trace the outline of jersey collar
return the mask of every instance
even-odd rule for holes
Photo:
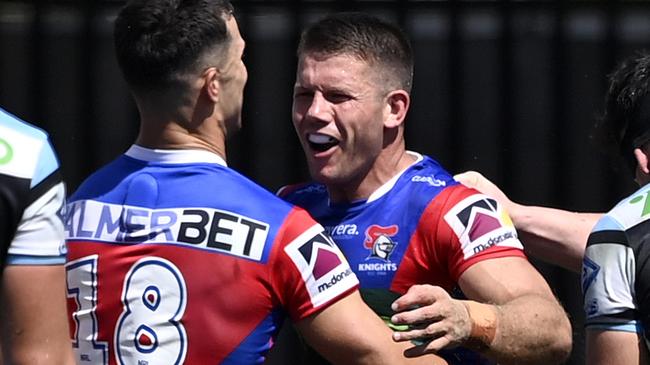
[[[392,189],[392,188],[403,174],[407,170],[412,166],[418,163],[423,160],[423,156],[417,152],[409,151],[405,152],[417,158],[412,164],[408,166],[404,169],[400,171],[394,176],[384,184],[372,193],[368,198],[366,202],[369,203],[376,200],[380,198]]]
[[[174,149],[150,149],[134,144],[126,151],[125,155],[135,159],[158,163],[176,164],[195,163],[215,163],[223,166],[227,166],[226,161],[220,156],[212,152],[206,150]]]

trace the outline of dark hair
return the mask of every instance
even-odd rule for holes
[[[650,141],[650,55],[646,52],[639,52],[634,55],[622,61],[608,77],[609,84],[605,99],[605,109],[603,114],[596,126],[596,136],[599,142],[603,143],[610,152],[617,151],[633,170],[637,164],[633,154],[633,150]]]
[[[229,1],[223,0],[131,0],[120,11],[115,22],[114,40],[118,63],[128,84],[135,90],[149,90],[171,87],[182,81],[184,76],[202,66],[202,58],[210,52],[220,52],[230,43],[230,36],[227,30],[226,21],[232,14],[233,8]]]
[[[328,15],[307,28],[302,34],[298,49],[298,56],[310,53],[335,56],[343,54],[352,55],[373,65],[377,65],[384,68],[379,72],[385,72],[396,85],[386,85],[390,87],[400,88],[410,92],[412,86],[413,70],[413,59],[411,46],[405,34],[398,27],[367,14],[351,12],[342,12]]]

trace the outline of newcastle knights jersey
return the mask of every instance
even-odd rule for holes
[[[40,265],[63,264],[65,260],[65,248],[61,213],[65,200],[65,189],[60,174],[58,160],[45,132],[20,120],[0,108],[0,274],[5,263],[12,265]]]
[[[650,230],[650,185],[645,185],[636,192],[623,200],[599,220],[589,236],[583,261],[582,284],[587,329],[614,331],[635,332],[645,339],[648,346],[650,335],[650,264],[650,238],[647,234]]]
[[[71,315],[72,339],[79,364],[261,364],[280,323],[287,315],[295,322],[313,314],[356,289],[359,283],[342,254],[322,228],[306,212],[283,201],[226,166],[220,157],[207,151],[185,150],[152,150],[133,145],[126,153],[88,178],[69,200],[65,224],[68,248],[67,277],[68,308]]]
[[[510,218],[497,201],[460,184],[433,159],[409,152],[417,157],[417,162],[382,186],[366,200],[342,204],[330,202],[325,186],[317,183],[289,186],[280,190],[278,194],[288,201],[304,208],[326,229],[345,255],[360,281],[361,293],[368,305],[382,317],[389,318],[393,313],[389,305],[414,284],[430,284],[442,287],[456,297],[463,297],[457,286],[458,279],[467,268],[482,260],[510,256],[524,257],[523,249]],[[454,355],[440,354],[452,363],[482,363],[477,354],[459,354],[465,351],[455,351]]]

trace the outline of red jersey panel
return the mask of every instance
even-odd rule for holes
[[[341,253],[321,227],[303,210],[289,205],[217,161],[210,155],[188,151],[160,153],[136,147],[89,178],[70,199],[65,225],[68,245],[67,284],[73,343],[79,363],[102,364],[247,364],[262,363],[283,318],[287,315],[297,321],[320,310],[357,288],[358,281]]]

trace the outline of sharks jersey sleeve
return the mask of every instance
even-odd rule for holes
[[[58,161],[46,133],[20,120],[0,108],[0,264],[48,264],[63,264],[65,259],[65,247],[63,237],[63,226],[60,216],[65,200],[65,189],[59,171]]]
[[[584,296],[584,309],[586,316],[586,328],[591,329],[647,333],[649,327],[650,301],[650,244],[647,233],[650,228],[650,206],[647,202],[650,186],[646,185],[634,194],[622,201],[607,214],[600,219],[590,234],[584,256],[582,274],[582,288]]]

